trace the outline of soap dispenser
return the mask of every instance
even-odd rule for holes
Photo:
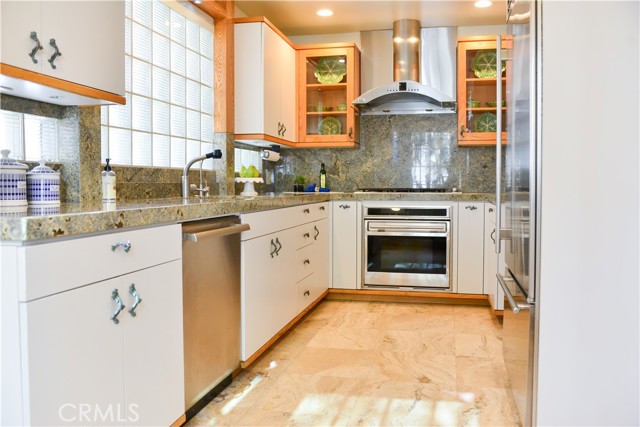
[[[106,165],[104,169],[101,173],[102,185],[102,203],[116,203],[116,174],[112,169],[110,165],[110,160],[112,159],[106,158]]]

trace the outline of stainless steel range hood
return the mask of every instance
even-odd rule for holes
[[[418,20],[401,20],[393,23],[393,68],[394,82],[389,84],[372,89],[355,99],[352,104],[359,110],[361,115],[422,114],[456,113],[456,54],[457,32],[455,27],[429,28],[421,28]]]

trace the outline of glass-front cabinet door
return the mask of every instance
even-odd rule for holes
[[[360,53],[354,44],[341,43],[321,47],[317,45],[298,48],[297,53],[299,130],[298,134],[301,144],[310,147],[344,147],[355,146],[359,140],[359,125],[354,108],[350,104],[360,93]]]
[[[504,60],[501,75],[497,77],[496,50],[496,36],[488,37],[471,37],[458,39],[458,145],[495,145],[497,129],[497,114],[502,116],[502,142],[506,143],[506,90],[507,68]],[[502,88],[502,100],[501,105],[497,105],[496,94],[498,83]],[[508,40],[504,40],[502,48],[507,48]]]

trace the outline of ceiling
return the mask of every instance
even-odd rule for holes
[[[393,0],[389,1],[375,0],[330,0],[326,1],[306,0],[286,0],[282,1],[260,0],[235,0],[236,6],[248,16],[265,16],[284,33],[289,36],[316,34],[326,34],[391,29],[393,21],[400,19],[419,19],[422,27],[500,25],[505,23],[506,0],[494,0],[493,5],[483,9],[475,8],[472,0]],[[334,16],[322,18],[316,15],[316,10],[327,8],[334,11]]]

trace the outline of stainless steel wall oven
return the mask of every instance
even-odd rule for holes
[[[449,289],[451,285],[451,218],[452,206],[413,206],[385,207],[365,205],[363,214],[364,226],[364,261],[363,288],[423,289]]]

